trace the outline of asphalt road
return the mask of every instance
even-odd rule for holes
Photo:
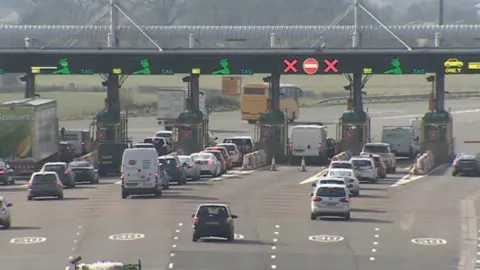
[[[451,177],[448,168],[393,188],[407,172],[408,162],[401,162],[399,172],[376,184],[361,183],[361,196],[352,199],[352,220],[335,219],[309,220],[310,184],[298,184],[321,170],[319,167],[307,167],[308,172],[300,172],[298,167],[281,166],[274,172],[261,170],[210,181],[192,182],[185,186],[172,188],[160,199],[146,198],[120,199],[120,186],[114,184],[116,179],[101,179],[102,184],[81,186],[73,190],[67,190],[65,201],[26,201],[26,191],[19,188],[0,187],[0,194],[7,195],[14,204],[13,229],[0,232],[2,269],[12,270],[36,269],[40,270],[65,269],[69,255],[82,255],[87,262],[99,260],[116,260],[131,262],[141,259],[145,269],[219,270],[272,269],[319,269],[392,270],[457,269],[458,264],[475,266],[478,233],[476,222],[479,209],[480,178]],[[206,202],[227,202],[239,217],[235,222],[237,239],[233,244],[221,241],[191,242],[191,215],[198,204]],[[454,112],[457,147],[462,150],[480,150],[480,146],[462,144],[464,140],[477,140],[476,125],[480,120],[474,101],[456,101],[449,104]],[[408,125],[410,119],[427,107],[425,103],[376,105],[369,108],[373,117],[374,137],[379,135],[381,125]],[[227,113],[212,116],[212,128],[229,131],[221,134],[251,133],[250,127]],[[322,121],[334,120],[343,109],[337,107],[302,109],[302,120],[311,121],[318,115]],[[137,138],[147,136],[157,129],[148,118],[132,119],[130,128]],[[40,243],[20,244],[10,243],[12,238],[31,237],[46,241]],[[131,240],[115,240],[126,236],[110,237],[128,232]]]

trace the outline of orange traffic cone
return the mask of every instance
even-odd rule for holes
[[[301,164],[301,172],[306,172],[307,171],[304,157],[302,157]]]
[[[275,157],[273,157],[271,163],[270,171],[276,171],[277,170],[276,167]]]

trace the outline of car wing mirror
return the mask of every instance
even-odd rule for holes
[[[191,217],[194,218],[195,216],[195,214],[192,214]]]
[[[231,215],[232,220],[233,219],[237,219],[239,217],[236,215]]]
[[[316,187],[316,183],[312,183],[312,187]]]
[[[14,206],[13,205],[12,203],[9,203],[5,206],[10,207]]]
[[[310,197],[314,196],[313,195],[313,193],[310,193]]]

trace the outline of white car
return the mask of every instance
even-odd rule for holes
[[[350,192],[353,196],[359,196],[360,192],[360,184],[358,179],[357,179],[355,171],[352,169],[332,169],[328,171],[327,177],[334,178],[343,178],[345,181],[348,188]]]
[[[350,199],[348,190],[345,185],[331,184],[321,184],[316,187],[314,191],[311,195],[311,214],[310,216],[311,220],[315,220],[319,217],[324,216],[338,216],[343,217],[348,220],[350,219]]]
[[[0,196],[0,225],[5,229],[9,229],[11,226],[11,209],[13,205],[12,203],[8,202],[8,200],[4,197]]]
[[[354,167],[351,161],[332,161],[329,166],[328,169],[328,170],[335,169],[354,169]]]
[[[199,166],[200,166],[200,174],[203,175],[210,175],[214,177],[221,175],[222,169],[221,163],[217,159],[214,154],[206,152],[201,152],[203,153],[195,153],[190,155],[190,156],[195,163]]]
[[[361,180],[366,180],[375,183],[378,181],[378,176],[377,171],[374,160],[372,158],[368,157],[352,157],[350,160],[354,166],[355,171],[358,179]]]
[[[243,157],[238,147],[235,143],[222,143],[215,145],[218,146],[226,148],[228,152],[232,159],[232,164],[233,162],[234,166],[241,166],[243,163]]]

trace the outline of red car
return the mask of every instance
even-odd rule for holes
[[[206,148],[206,151],[214,150],[219,151],[222,153],[223,157],[225,160],[227,164],[227,170],[231,170],[233,167],[233,161],[229,154],[227,149],[224,147],[216,146],[212,146],[214,147],[210,147]]]
[[[221,152],[222,151],[216,150],[204,150],[206,151],[201,151],[203,152],[212,153],[217,159],[221,164],[221,175],[227,172],[227,163],[224,158]]]

